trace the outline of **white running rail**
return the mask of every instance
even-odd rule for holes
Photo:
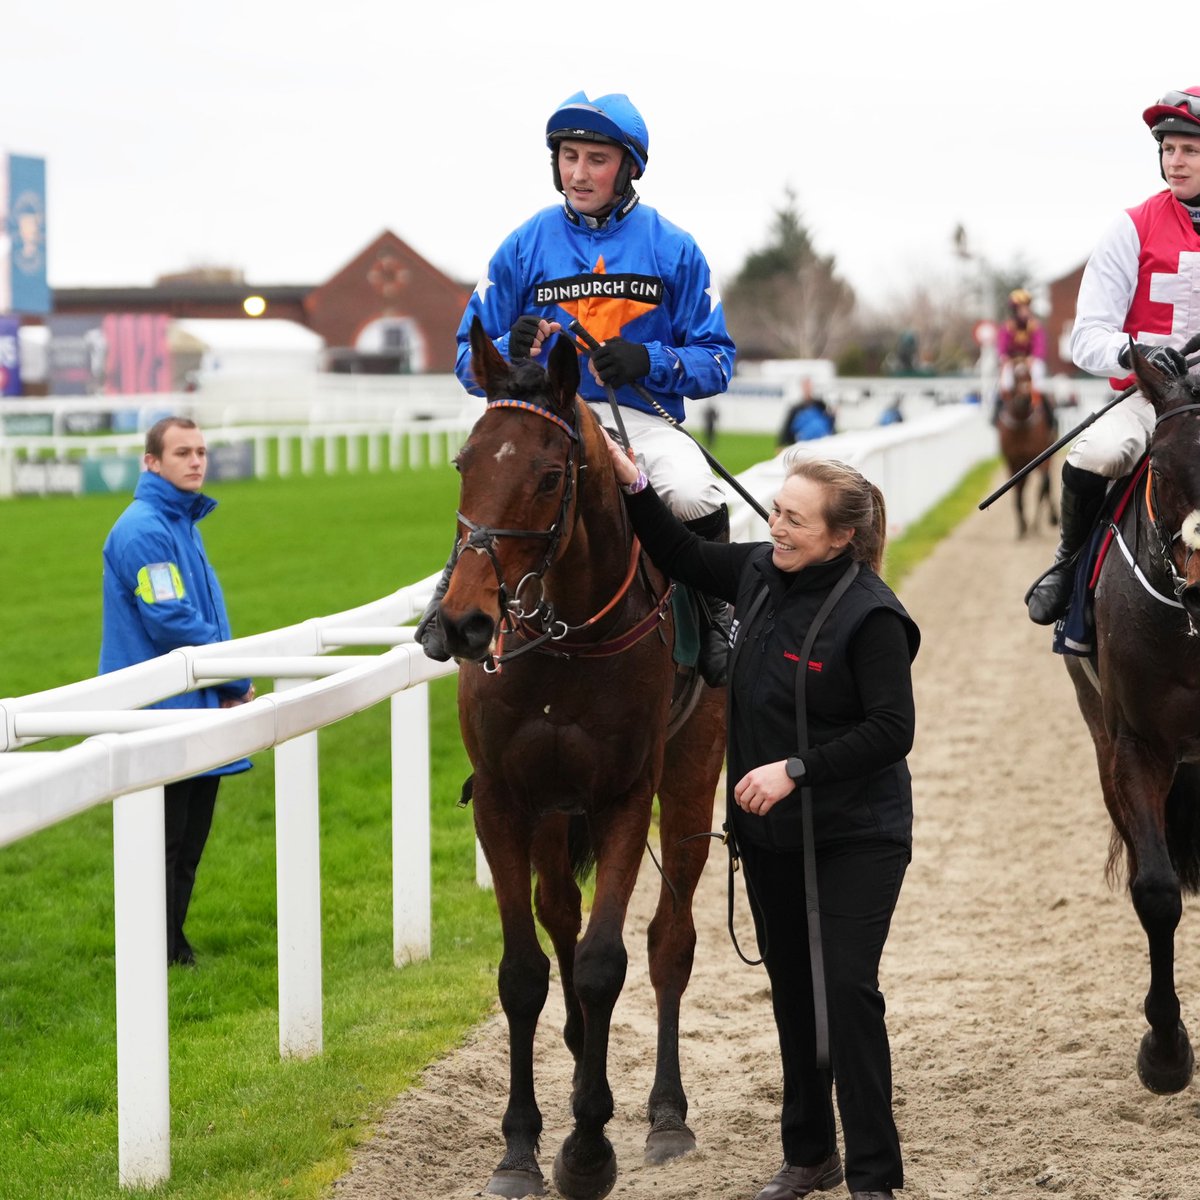
[[[119,1178],[123,1188],[149,1187],[170,1176],[167,1009],[162,785],[274,747],[276,790],[280,1054],[303,1057],[322,1051],[322,1013],[317,730],[390,697],[391,706],[393,853],[393,957],[397,966],[429,955],[431,946],[428,681],[457,668],[426,659],[404,626],[422,611],[437,578],[436,574],[356,609],[222,644],[177,650],[149,662],[70,685],[0,702],[0,847],[98,804],[112,801],[114,822]],[[893,532],[914,520],[946,494],[974,464],[996,453],[995,436],[979,406],[957,406],[899,425],[804,443],[793,452],[841,459],[859,467],[886,494]],[[276,689],[246,705],[224,710],[144,710],[144,706],[199,686],[246,676],[275,679]],[[747,490],[767,508],[785,473],[776,458],[738,477]],[[734,538],[762,537],[763,524],[747,504],[731,494]],[[88,740],[65,750],[38,750],[42,738],[84,735]],[[349,647],[377,647],[372,654],[326,655]],[[477,876],[487,883],[486,864],[477,856]]]

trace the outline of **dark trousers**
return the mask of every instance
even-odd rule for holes
[[[907,849],[893,843],[848,843],[818,852],[818,888],[829,1020],[832,1073],[816,1069],[813,996],[803,881],[803,852],[775,852],[751,846],[741,848],[761,954],[764,948],[783,1065],[782,1141],[784,1158],[790,1165],[807,1166],[822,1162],[837,1149],[832,1091],[835,1086],[844,1139],[846,1183],[850,1191],[902,1188],[902,1159],[892,1108],[892,1079],[884,1000],[878,985],[879,963],[909,857]]]
[[[168,784],[164,787],[165,811],[166,918],[168,962],[190,955],[190,947],[183,930],[198,867],[211,826],[220,776],[200,776]]]

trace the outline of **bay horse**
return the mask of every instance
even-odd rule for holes
[[[1113,825],[1108,864],[1110,882],[1120,875],[1122,852],[1133,905],[1148,940],[1151,979],[1143,1008],[1149,1026],[1137,1055],[1137,1071],[1144,1086],[1156,1093],[1180,1092],[1192,1079],[1195,1057],[1181,1016],[1174,975],[1174,935],[1182,914],[1182,894],[1195,894],[1200,886],[1200,565],[1200,517],[1200,380],[1193,376],[1174,380],[1133,350],[1133,360],[1139,389],[1155,410],[1156,422],[1142,476],[1110,526],[1112,542],[1100,568],[1094,599],[1096,661],[1066,656],[1077,699],[1093,739],[1104,800]]]
[[[1034,387],[1031,369],[1027,358],[1015,358],[1012,364],[1012,387],[1000,389],[997,423],[1000,450],[1010,477],[1023,469],[1040,453],[1049,447],[1056,439],[1056,429],[1052,414],[1044,397]],[[1017,519],[1017,536],[1022,539],[1031,527],[1035,527],[1042,506],[1046,506],[1048,523],[1053,526],[1059,522],[1050,481],[1050,462],[1048,458],[1034,473],[1038,476],[1031,519],[1027,523],[1024,504],[1024,490],[1029,477],[1023,475],[1013,487]]]
[[[562,1195],[583,1200],[605,1196],[616,1180],[615,1154],[603,1131],[615,1108],[606,1067],[611,1016],[626,976],[627,957],[622,930],[651,822],[653,797],[659,795],[662,884],[647,943],[658,1017],[656,1070],[648,1101],[647,1163],[663,1162],[694,1150],[678,1056],[679,1011],[694,957],[693,894],[708,855],[710,820],[724,752],[724,690],[692,683],[693,709],[669,740],[668,725],[677,673],[673,658],[670,583],[640,558],[596,417],[578,397],[578,355],[568,337],[557,338],[546,369],[533,360],[507,363],[476,320],[470,332],[473,374],[489,402],[455,461],[461,477],[458,556],[438,613],[448,650],[460,661],[458,693],[461,732],[474,770],[471,785],[476,832],[491,869],[503,933],[498,990],[509,1028],[509,1097],[502,1123],[506,1151],[484,1191],[501,1196],[542,1195],[545,1187],[537,1156],[543,1120],[535,1098],[533,1051],[535,1026],[548,994],[550,963],[538,942],[533,912],[548,934],[558,963],[566,1013],[564,1040],[575,1061],[571,1101],[574,1123],[555,1160],[554,1181]],[[594,899],[583,937],[580,882],[595,867]]]

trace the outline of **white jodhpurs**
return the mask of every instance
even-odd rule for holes
[[[721,481],[713,472],[699,446],[684,432],[658,416],[622,406],[620,412],[639,467],[646,475],[659,495],[677,517],[686,522],[709,515],[726,503],[726,494]],[[599,421],[612,432],[614,425],[611,407],[602,402],[592,402],[590,406]]]
[[[1135,393],[1118,404],[1081,433],[1072,444],[1066,461],[1076,468],[1114,479],[1129,473],[1148,445],[1156,419],[1154,407],[1139,393]]]

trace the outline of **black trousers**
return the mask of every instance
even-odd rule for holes
[[[183,930],[198,867],[211,827],[220,776],[200,776],[168,784],[164,787],[167,948],[169,962],[189,955],[190,947]]]
[[[831,1073],[815,1066],[814,1010],[804,892],[802,851],[778,852],[750,846],[740,847],[760,947],[770,979],[783,1068],[782,1142],[784,1159],[791,1165],[808,1166],[821,1162],[836,1150],[833,1088],[842,1122],[846,1184],[851,1191],[902,1188],[902,1159],[892,1108],[892,1079],[884,1000],[878,985],[878,967],[909,858],[909,851],[896,843],[848,843],[818,851],[818,886],[830,1032]]]

